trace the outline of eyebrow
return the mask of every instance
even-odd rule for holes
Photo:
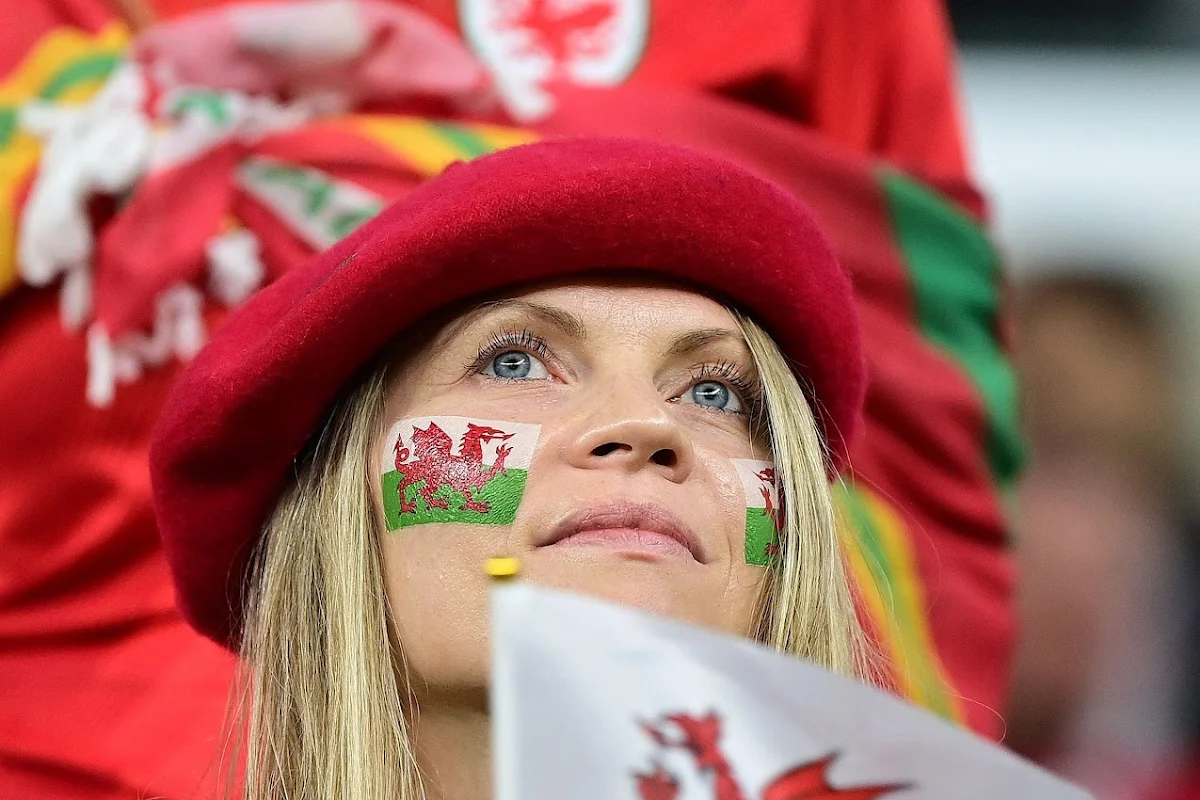
[[[483,316],[502,311],[517,311],[536,318],[543,323],[553,326],[568,336],[581,341],[587,339],[588,333],[586,326],[579,316],[563,309],[533,301],[517,298],[507,298],[483,303],[471,310],[458,320],[446,333],[451,337],[479,320]]]
[[[687,356],[711,344],[718,342],[733,342],[744,346],[744,339],[740,333],[724,328],[705,328],[683,334],[675,338],[668,351],[668,355],[672,357]]]

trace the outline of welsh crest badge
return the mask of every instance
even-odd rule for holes
[[[470,46],[490,72],[513,113],[525,119],[536,119],[551,112],[553,85],[610,86],[623,82],[638,65],[646,44],[650,15],[649,0],[459,0],[460,25]]]
[[[387,435],[381,465],[383,506],[388,530],[435,522],[460,522],[502,525],[512,523],[525,488],[526,478],[540,431],[540,426],[511,422],[489,421],[447,416],[407,418],[394,424]]]

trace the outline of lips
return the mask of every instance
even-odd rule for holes
[[[655,504],[632,501],[613,501],[593,505],[573,512],[556,525],[540,547],[602,547],[658,555],[668,559],[691,560],[705,563],[706,559],[697,537],[678,517],[668,510]]]

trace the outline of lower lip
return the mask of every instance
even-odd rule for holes
[[[694,556],[688,548],[677,540],[663,533],[631,528],[616,528],[612,529],[590,530],[577,533],[556,542],[549,547],[568,548],[600,548],[625,553],[660,557],[667,560],[695,561]]]

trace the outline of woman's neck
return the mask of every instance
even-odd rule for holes
[[[412,730],[419,768],[425,783],[428,800],[490,800],[492,793],[490,719],[485,706],[476,704],[456,704],[428,700],[420,705]]]

